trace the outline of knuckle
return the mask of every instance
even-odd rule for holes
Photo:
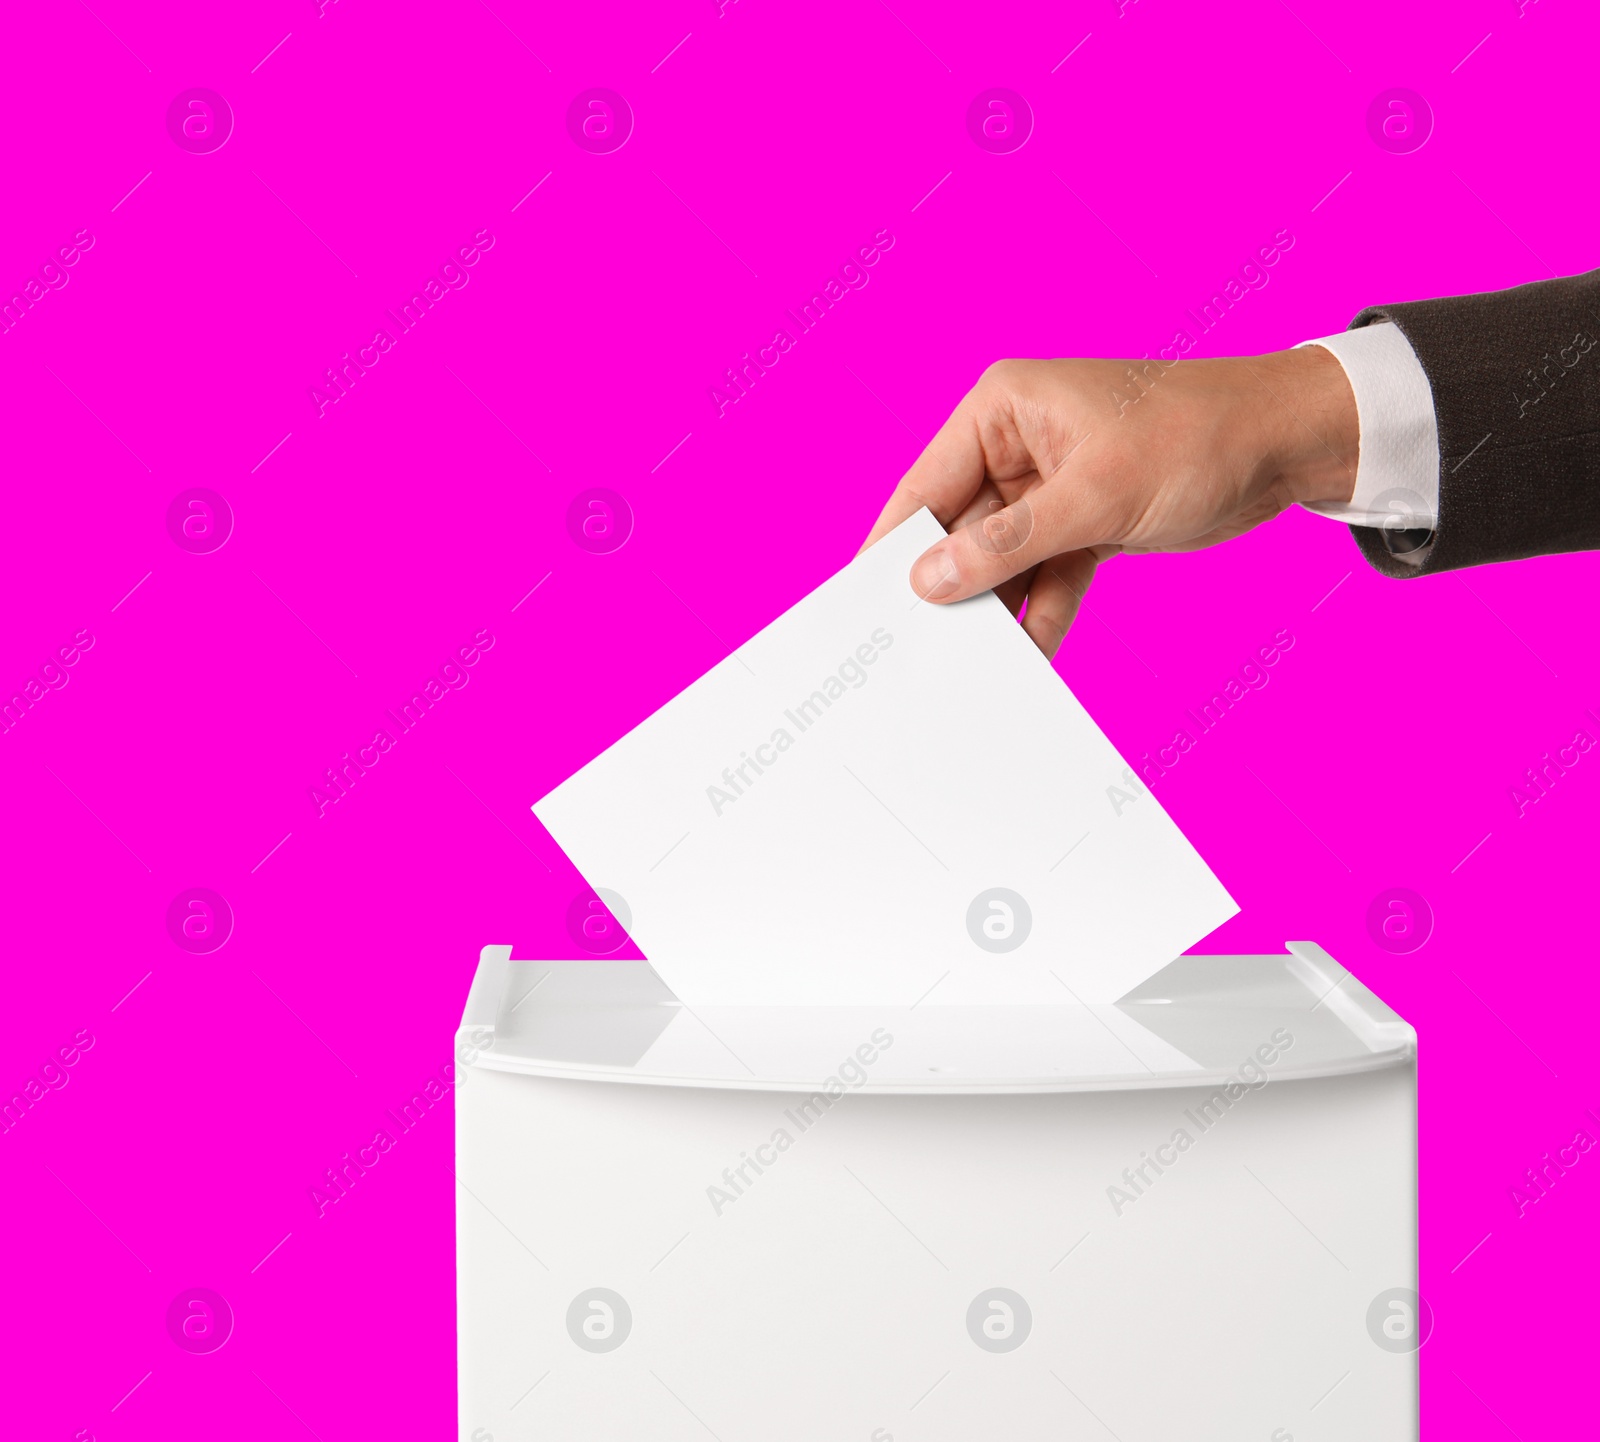
[[[1015,359],[1000,359],[990,364],[981,375],[979,385],[992,388],[1012,389],[1026,363]]]
[[[1035,524],[1032,505],[1025,496],[1008,506],[998,507],[973,525],[975,543],[984,551],[996,557],[1012,556],[1023,550],[1032,538]]]
[[[1072,616],[1054,608],[1037,609],[1030,603],[1027,613],[1028,630],[1047,655],[1051,655],[1059,645],[1070,627]]]
[[[930,502],[918,485],[907,478],[901,482],[897,488],[897,494],[899,498],[912,502],[918,507],[930,507]]]

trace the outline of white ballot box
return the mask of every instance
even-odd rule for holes
[[[644,962],[514,962],[510,946],[485,947],[458,1037],[457,1192],[460,1435],[475,1442],[1032,1442],[1108,1438],[1118,1442],[1397,1442],[1418,1436],[1417,1356],[1432,1323],[1417,1293],[1415,1031],[1318,947],[1292,942],[1285,956],[1183,956],[1113,1005],[987,1006],[686,1008]]]

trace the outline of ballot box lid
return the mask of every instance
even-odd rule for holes
[[[536,1077],[653,1085],[795,1092],[851,1090],[884,1094],[1038,1093],[1201,1086],[1337,1076],[1415,1063],[1415,1030],[1313,942],[1291,942],[1282,956],[1182,956],[1114,1004],[1033,1006],[799,1007],[692,1008],[679,1002],[646,961],[514,961],[510,945],[484,947],[456,1042],[458,1063]]]

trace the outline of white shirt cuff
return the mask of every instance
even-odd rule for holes
[[[1381,322],[1301,344],[1325,347],[1339,360],[1352,389],[1357,408],[1360,439],[1359,464],[1353,493],[1349,503],[1307,503],[1304,509],[1348,524],[1381,527],[1387,530],[1433,530],[1437,521],[1439,462],[1437,424],[1430,383],[1408,340],[1396,325]]]

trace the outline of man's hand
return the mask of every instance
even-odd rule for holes
[[[1355,400],[1338,360],[1319,346],[1261,356],[1176,362],[1085,360],[1003,361],[989,368],[897,486],[866,542],[868,546],[924,505],[952,532],[917,560],[910,576],[915,592],[929,601],[947,604],[993,588],[1048,657],[1055,654],[1098,564],[1118,552],[1181,551],[1213,545],[1264,523],[1295,502],[1349,501],[1357,470],[1359,437]]]

